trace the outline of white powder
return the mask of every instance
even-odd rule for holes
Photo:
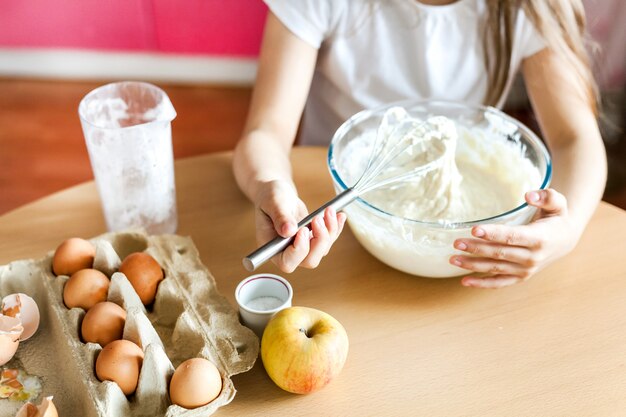
[[[261,311],[266,311],[275,309],[281,306],[285,302],[281,299],[276,297],[270,296],[263,296],[252,299],[246,305],[248,308]]]

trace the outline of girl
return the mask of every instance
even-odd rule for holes
[[[261,50],[257,80],[244,133],[234,152],[234,171],[239,186],[257,207],[257,239],[261,244],[278,234],[284,237],[296,235],[293,244],[273,260],[286,273],[298,267],[315,268],[341,232],[346,217],[329,209],[312,223],[311,230],[297,230],[297,222],[307,214],[307,208],[299,198],[292,179],[289,158],[301,117],[301,144],[327,145],[338,126],[356,112],[390,102],[408,99],[438,99],[502,106],[515,73],[521,68],[530,99],[553,158],[554,176],[551,189],[530,191],[525,196],[527,203],[540,209],[533,222],[523,226],[489,225],[472,228],[472,239],[458,239],[453,246],[471,256],[451,256],[450,263],[482,275],[465,276],[461,282],[466,286],[497,288],[520,282],[573,249],[601,198],[606,180],[606,156],[596,121],[597,112],[595,87],[583,41],[585,21],[581,0],[289,0],[265,0],[270,9]]]

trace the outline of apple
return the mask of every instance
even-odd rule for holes
[[[291,307],[282,310],[273,316],[265,328],[261,343],[261,355],[263,364],[270,378],[281,388],[289,392],[300,394],[305,394],[321,389],[340,373],[347,358],[349,343],[345,329],[337,320],[327,313],[312,308],[302,307]]]

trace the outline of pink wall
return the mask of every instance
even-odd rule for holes
[[[0,0],[0,47],[26,47],[77,48],[134,51],[145,51],[251,57],[258,54],[263,25],[267,9],[261,0],[96,0],[25,0]]]
[[[14,47],[75,48],[134,51],[144,51],[221,56],[255,57],[258,53],[267,7],[259,0],[0,0],[0,47]],[[626,15],[626,2],[622,0],[583,0],[586,6],[591,33],[601,46],[602,53],[597,57],[600,83],[607,88],[621,88],[626,77],[624,40],[626,35],[626,27],[623,23]]]

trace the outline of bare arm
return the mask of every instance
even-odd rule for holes
[[[275,180],[283,180],[291,182],[291,169],[289,161],[289,153],[293,144],[310,86],[317,56],[317,50],[294,35],[270,12],[267,21],[260,55],[258,72],[249,112],[243,134],[235,150],[234,159],[234,171],[237,182],[244,193],[254,202],[257,197],[260,184]]]
[[[607,172],[606,154],[595,116],[575,80],[571,68],[547,49],[530,57],[523,62],[523,72],[528,92],[542,131],[553,157],[554,175],[552,187],[564,195],[568,202],[569,214],[577,233],[576,241],[584,229],[603,195]]]
[[[576,79],[573,69],[547,48],[523,61],[523,73],[529,94],[553,159],[554,178],[550,189],[529,191],[525,196],[527,203],[538,208],[537,218],[531,223],[523,226],[489,225],[474,227],[471,232],[475,239],[459,239],[454,243],[455,248],[469,253],[474,256],[453,256],[449,262],[472,271],[487,274],[481,277],[469,276],[462,279],[463,285],[485,288],[499,288],[525,280],[553,261],[565,255],[574,248],[602,196],[606,180],[606,157],[604,147],[593,111]]]
[[[322,217],[316,218],[311,224],[311,233],[307,228],[297,229],[297,222],[307,215],[306,205],[299,199],[292,179],[289,155],[309,91],[317,57],[317,50],[294,35],[270,12],[267,21],[259,61],[259,69],[246,124],[242,137],[234,151],[233,168],[238,185],[255,205],[256,213],[257,243],[264,243],[277,235],[287,237],[295,235],[294,243],[273,259],[282,271],[291,272],[298,266],[313,268],[318,265],[340,233],[346,218],[344,213],[339,214],[328,208]]]

